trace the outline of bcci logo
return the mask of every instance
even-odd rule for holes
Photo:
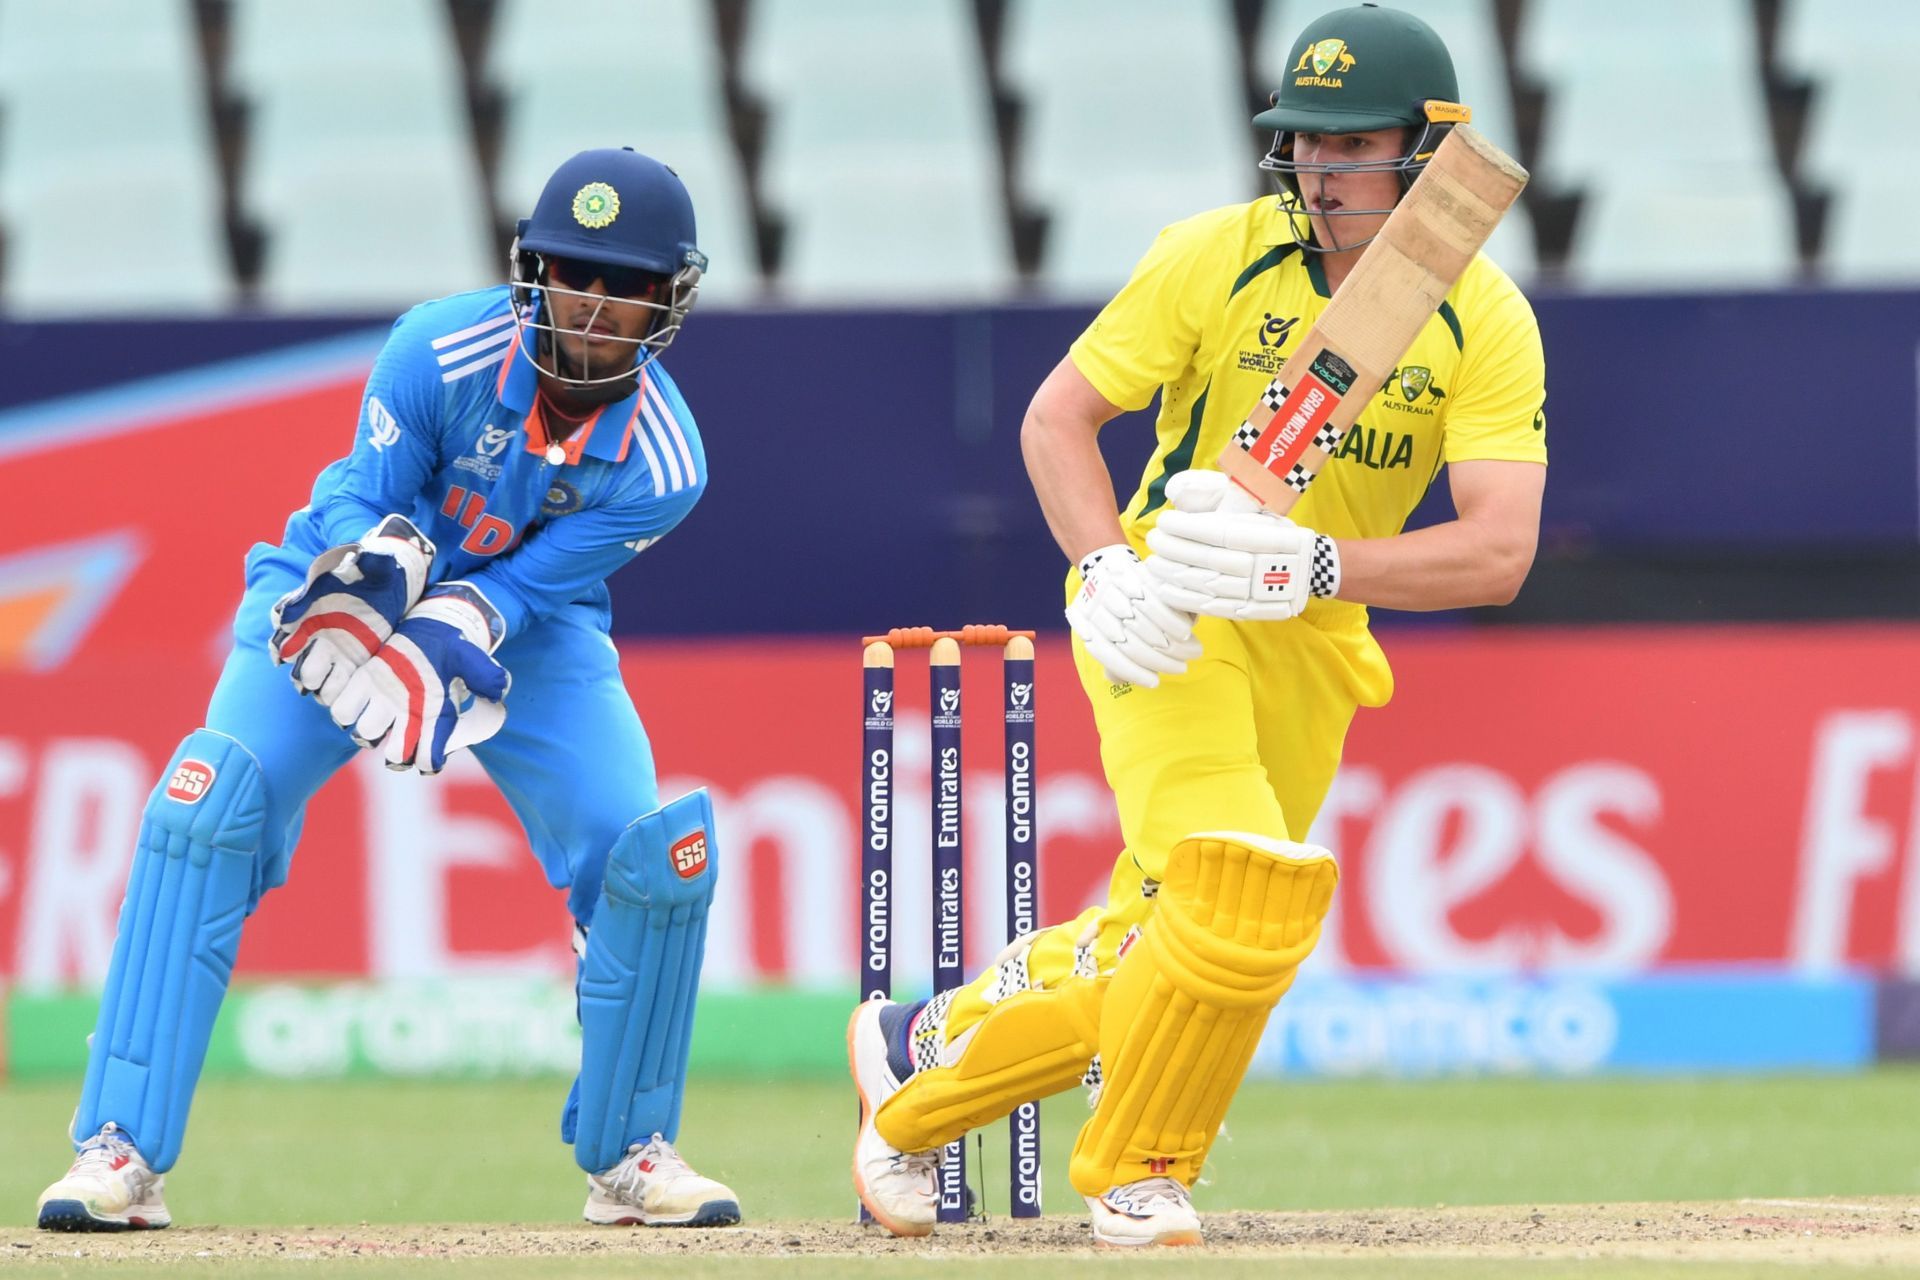
[[[706,869],[708,859],[707,838],[704,830],[699,830],[673,844],[669,851],[670,860],[677,874],[684,879],[693,879]]]
[[[893,701],[893,692],[885,690],[875,690],[872,695],[871,708],[871,714],[878,716],[884,716],[891,713]]]
[[[211,765],[192,759],[186,759],[178,766],[168,782],[164,792],[168,798],[187,805],[197,804],[212,786],[217,773]]]
[[[595,181],[587,184],[576,193],[571,206],[572,215],[579,224],[590,229],[601,229],[615,222],[620,210],[619,194],[608,183]]]
[[[550,485],[545,495],[541,509],[543,515],[550,516],[564,515],[579,510],[583,502],[582,495],[576,487],[564,481],[557,481]]]

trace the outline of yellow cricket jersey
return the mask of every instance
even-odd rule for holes
[[[1160,390],[1156,446],[1122,519],[1123,530],[1142,554],[1170,476],[1188,468],[1210,468],[1280,367],[1329,302],[1320,256],[1300,249],[1280,200],[1268,197],[1203,213],[1165,228],[1124,286],[1069,349],[1074,365],[1107,400],[1128,410],[1143,409]],[[1493,262],[1478,255],[1342,443],[1339,452],[1290,513],[1298,523],[1330,536],[1376,538],[1398,533],[1443,463],[1478,459],[1545,461],[1544,356],[1534,314],[1522,293]],[[1321,624],[1366,616],[1360,606],[1321,600],[1306,615]]]

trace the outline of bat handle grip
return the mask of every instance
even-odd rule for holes
[[[1229,483],[1223,495],[1218,510],[1225,513],[1243,513],[1261,510],[1261,506],[1257,499],[1246,489],[1237,483]]]

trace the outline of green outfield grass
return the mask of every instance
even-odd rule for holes
[[[1250,1086],[1240,1097],[1196,1199],[1203,1210],[1344,1208],[1920,1193],[1920,1071],[1884,1069],[1860,1076],[1692,1081],[1460,1081]],[[557,1136],[562,1083],[215,1083],[201,1089],[181,1162],[168,1181],[168,1200],[178,1222],[235,1225],[575,1221],[583,1198],[582,1180]],[[681,1147],[697,1166],[735,1186],[751,1221],[838,1217],[850,1212],[847,1165],[855,1102],[847,1088],[827,1083],[706,1083],[690,1088]],[[39,1192],[67,1163],[64,1132],[77,1084],[0,1087],[0,1219],[26,1225]],[[1043,1122],[1049,1212],[1080,1212],[1065,1178],[1066,1157],[1085,1108],[1078,1092],[1050,1101]],[[1006,1211],[1005,1136],[997,1129],[986,1139],[988,1209]]]

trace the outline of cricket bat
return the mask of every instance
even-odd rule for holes
[[[1337,450],[1346,432],[1381,387],[1529,179],[1525,169],[1467,125],[1454,126],[1267,389],[1219,457],[1218,466],[1244,493],[1243,510],[1257,505],[1285,515]]]

